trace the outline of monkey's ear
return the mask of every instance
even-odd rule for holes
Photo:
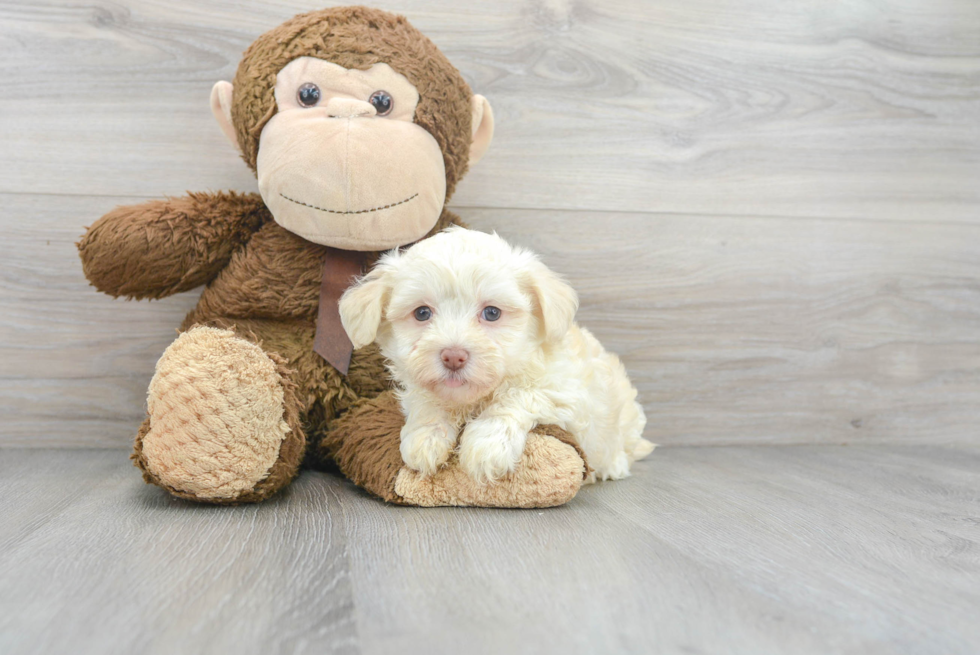
[[[339,301],[339,312],[343,326],[355,349],[361,348],[370,344],[374,341],[381,323],[386,297],[389,291],[385,266],[379,264],[370,272],[353,286],[347,289]]]
[[[211,90],[210,102],[211,110],[223,133],[232,144],[238,152],[242,152],[237,138],[237,134],[233,124],[231,112],[233,93],[233,86],[230,82],[224,81],[218,81]]]
[[[483,156],[489,147],[493,137],[494,127],[494,122],[492,109],[486,98],[478,94],[474,94],[472,100],[472,140],[469,155],[469,165],[473,167]]]

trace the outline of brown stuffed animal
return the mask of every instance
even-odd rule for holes
[[[90,227],[78,245],[86,277],[100,290],[115,297],[160,298],[206,284],[196,308],[184,320],[179,338],[161,356],[148,391],[148,416],[137,434],[133,458],[147,480],[182,498],[217,504],[261,501],[290,483],[304,462],[311,465],[333,461],[355,483],[386,500],[401,504],[539,507],[561,504],[575,496],[587,468],[580,450],[560,427],[540,426],[532,431],[518,471],[490,486],[470,480],[453,461],[428,479],[403,466],[398,449],[402,417],[375,346],[353,352],[339,321],[336,302],[353,278],[371,266],[382,250],[411,243],[461,221],[443,206],[464,173],[488,148],[494,127],[487,100],[474,93],[442,53],[402,17],[360,6],[311,12],[294,18],[258,38],[245,53],[233,83],[216,83],[210,103],[218,122],[256,174],[260,194],[202,193],[115,209]]]

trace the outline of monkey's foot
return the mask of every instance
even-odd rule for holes
[[[259,501],[288,483],[298,468],[305,440],[288,409],[293,400],[287,371],[258,345],[237,336],[233,331],[198,326],[182,334],[165,352],[159,361],[148,391],[148,417],[137,437],[134,458],[147,480],[182,498],[216,503]]]
[[[433,476],[425,476],[405,466],[400,455],[400,432],[404,419],[393,393],[386,392],[374,399],[361,401],[334,423],[320,444],[320,458],[333,460],[352,481],[389,502],[430,507],[437,506],[470,506],[524,508],[557,506],[566,503],[576,495],[589,471],[584,455],[567,433],[555,426],[539,426],[529,434],[523,455],[515,471],[490,484],[478,482],[462,471],[455,453]]]
[[[431,476],[424,476],[412,469],[402,468],[395,481],[395,492],[410,504],[429,507],[438,506],[465,506],[526,508],[549,507],[564,504],[574,497],[582,484],[585,473],[585,462],[575,447],[552,436],[532,431],[528,436],[523,455],[514,471],[491,483],[477,481],[464,471],[455,455],[447,465]]]

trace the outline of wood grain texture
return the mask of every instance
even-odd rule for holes
[[[0,443],[24,445],[121,445],[129,443],[145,413],[146,391],[155,362],[173,339],[184,314],[192,308],[199,292],[179,295],[162,302],[130,302],[106,297],[87,285],[75,245],[87,225],[118,204],[136,199],[14,195],[4,196],[3,231],[0,254],[0,356]]]
[[[578,321],[592,330],[607,348],[620,354],[639,390],[648,416],[647,437],[661,444],[912,442],[977,442],[980,431],[980,231],[976,226],[873,222],[745,217],[735,222],[712,216],[474,210],[466,214],[475,227],[496,230],[542,254],[544,260],[568,277],[582,298]]]
[[[977,222],[980,199],[980,5],[969,0],[826,3],[821,0],[721,2],[717,0],[500,0],[461,4],[453,0],[391,0],[384,7],[405,14],[442,49],[494,106],[499,130],[489,154],[460,189],[456,201],[460,206],[544,208]],[[208,92],[217,79],[231,79],[242,51],[256,36],[294,14],[332,2],[248,0],[243,2],[30,0],[0,4],[0,38],[5,92],[0,100],[0,191],[158,197],[191,189],[254,189],[255,181],[223,140],[208,111]]]
[[[259,506],[208,508],[170,499],[161,490],[144,485],[121,451],[0,450],[0,648],[5,654],[141,652],[329,653],[659,653],[976,653],[980,637],[980,505],[980,449],[900,446],[666,448],[635,467],[634,478],[587,488],[569,505],[549,511],[395,508],[367,497],[346,480],[307,472],[283,496]]]
[[[337,503],[324,489],[295,484],[285,496],[266,504],[233,509],[191,505],[145,485],[122,451],[4,451],[0,451],[0,568],[4,589],[0,605],[0,651],[7,653],[291,653],[358,653],[345,536]]]
[[[649,437],[666,444],[879,442],[966,443],[980,436],[980,104],[980,5],[963,0],[929,3],[913,0],[829,7],[824,3],[630,1],[454,3],[401,0],[386,8],[405,13],[440,45],[496,107],[497,143],[461,189],[455,204],[467,220],[537,249],[578,287],[584,300],[580,320],[625,359],[652,420]],[[73,244],[85,226],[115,205],[189,189],[254,188],[254,181],[212,123],[206,100],[213,80],[231,77],[241,52],[259,32],[319,3],[276,2],[7,2],[0,4],[0,36],[5,92],[0,101],[0,258],[0,445],[127,446],[140,420],[152,368],[197,293],[153,303],[112,302],[85,285]]]
[[[570,505],[542,512],[398,508],[379,503],[340,478],[308,472],[275,500],[247,508],[191,506],[143,483],[124,452],[141,420],[151,370],[197,292],[149,304],[114,301],[86,286],[73,244],[87,225],[114,206],[191,190],[254,189],[255,181],[215,127],[206,103],[213,81],[231,78],[243,49],[259,34],[296,13],[330,4],[319,0],[0,1],[0,207],[0,446],[114,446],[113,450],[0,449],[0,652],[7,653],[525,653],[977,653],[980,640],[980,125],[980,5],[970,0],[885,0],[881,2],[646,0],[391,0],[384,7],[405,14],[438,44],[495,109],[498,133],[490,153],[460,186],[454,205],[467,221],[538,250],[582,295],[581,321],[625,361],[650,416],[649,437],[664,444],[629,480],[586,488]]]
[[[648,437],[662,444],[815,443],[871,442],[976,443],[980,421],[980,226],[907,222],[900,227],[884,222],[765,218],[728,219],[710,216],[486,209],[462,212],[475,228],[493,229],[541,253],[547,263],[568,277],[582,297],[579,320],[622,357],[639,389],[650,419]],[[175,328],[195,300],[196,292],[153,303],[112,300],[86,285],[73,245],[83,226],[124,199],[80,197],[0,195],[11,223],[0,248],[0,380],[0,443],[22,446],[127,446],[144,415],[145,392],[156,360],[175,335]],[[33,230],[44,230],[45,241],[36,240]]]

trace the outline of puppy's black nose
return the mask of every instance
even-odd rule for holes
[[[441,351],[441,359],[445,367],[452,371],[457,371],[465,365],[468,359],[468,352],[461,348],[447,348]]]

